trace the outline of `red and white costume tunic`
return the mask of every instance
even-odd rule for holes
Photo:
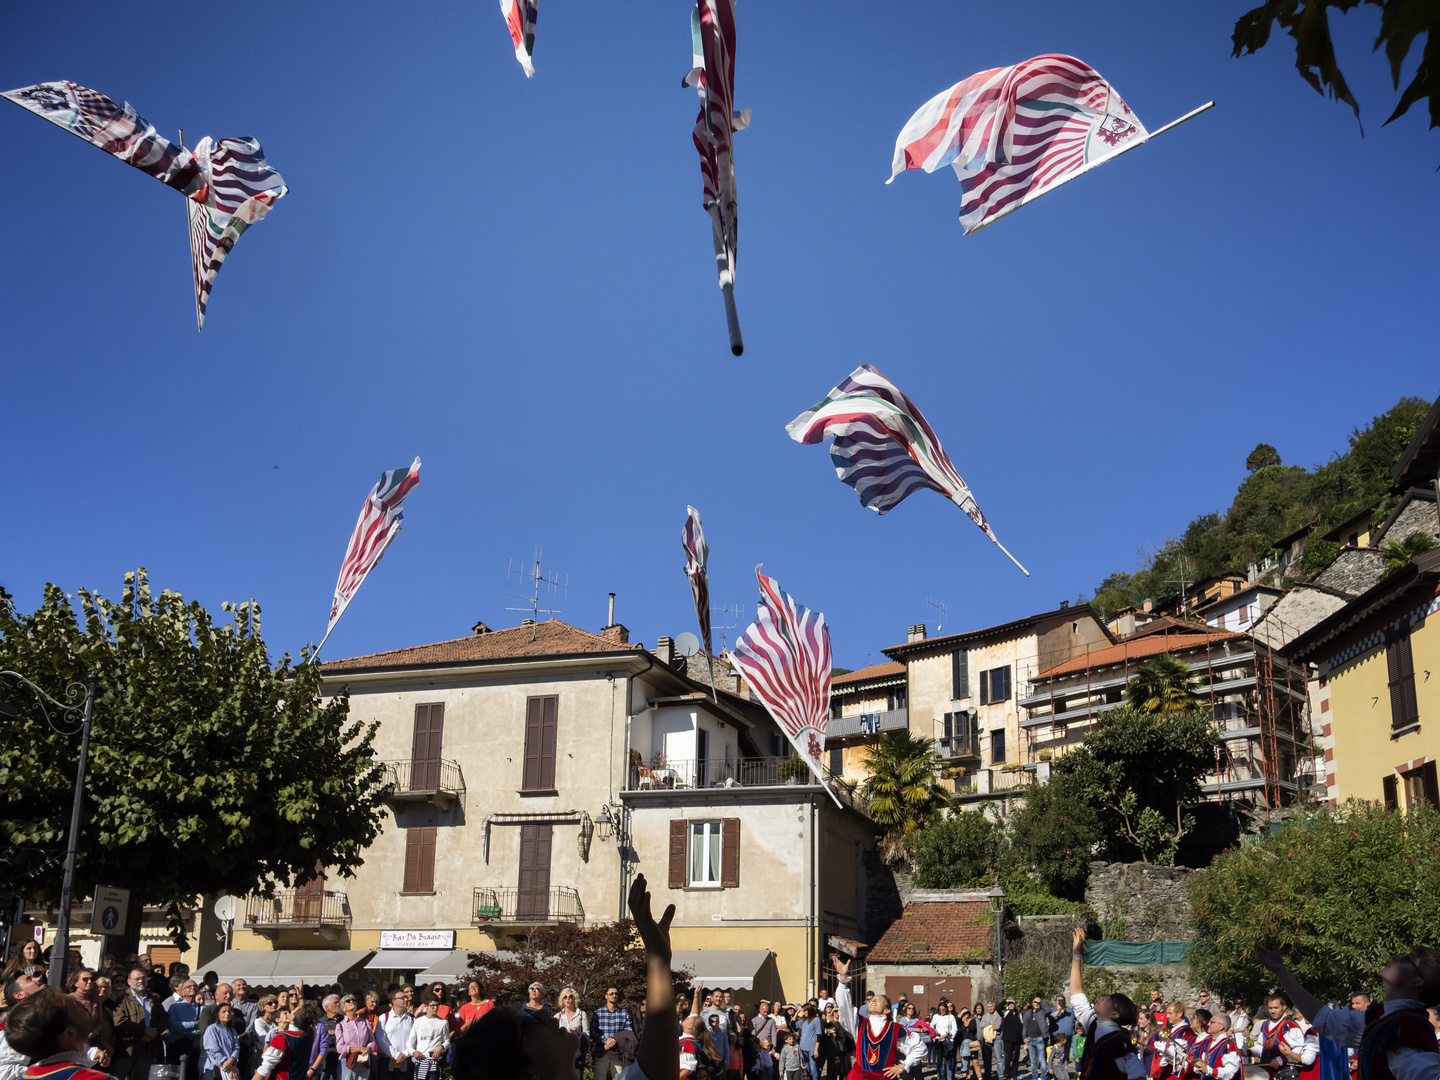
[[[1157,1041],[1156,1046],[1163,1063],[1163,1070],[1157,1075],[1178,1077],[1189,1075],[1188,1065],[1196,1035],[1187,1020],[1183,1018],[1163,1033]]]
[[[1240,1048],[1228,1031],[1217,1036],[1211,1036],[1198,1040],[1192,1049],[1197,1075],[1218,1080],[1233,1080],[1239,1074],[1242,1064],[1242,1056]]]
[[[1314,1018],[1314,1029],[1321,1035],[1345,1046],[1357,1048],[1358,1072],[1361,1080],[1440,1080],[1440,1056],[1425,1037],[1429,1024],[1424,1004],[1415,1000],[1400,999],[1372,1005],[1366,1012],[1322,1006]]]
[[[304,1058],[305,1050],[301,1048],[301,1043],[308,1048],[312,1037],[307,1033],[292,1026],[284,1031],[277,1031],[263,1051],[260,1062],[256,1069],[256,1074],[269,1080],[288,1080],[292,1071],[302,1079],[310,1063],[304,1059],[292,1062],[292,1058]]]
[[[1080,1080],[1144,1080],[1148,1073],[1140,1058],[1132,1051],[1129,1031],[1120,1027],[1112,1021],[1099,1021],[1087,997],[1083,993],[1072,995],[1070,1001],[1078,1024],[1085,1033],[1085,1045],[1078,1065]]]
[[[1270,1071],[1272,1077],[1282,1067],[1297,1063],[1279,1053],[1281,1046],[1300,1055],[1299,1065],[1301,1069],[1318,1069],[1318,1040],[1307,1040],[1304,1029],[1289,1016],[1283,1016],[1278,1020],[1266,1018],[1251,1025],[1251,1036],[1245,1049],[1256,1062]]]
[[[836,1004],[842,1026],[856,1041],[856,1062],[847,1080],[889,1080],[884,1074],[884,1069],[898,1065],[908,1070],[918,1065],[926,1057],[927,1045],[923,1037],[908,1031],[888,1014],[859,1016],[851,998],[847,978],[840,979],[835,992]]]

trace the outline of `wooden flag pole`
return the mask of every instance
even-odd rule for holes
[[[1063,177],[1030,193],[966,235],[977,233],[1031,202],[1097,167],[1115,159],[1122,154],[1137,148],[1158,136],[1201,114],[1214,106],[1214,101],[1210,101],[1152,132],[1148,133],[1144,138],[1133,141]]]

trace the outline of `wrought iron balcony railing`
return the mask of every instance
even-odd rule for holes
[[[553,887],[547,890],[523,890],[513,887],[475,887],[473,895],[472,922],[477,925],[534,925],[565,922],[584,924],[584,910],[577,890],[567,887]]]
[[[391,789],[387,798],[393,802],[434,802],[445,804],[454,799],[459,799],[465,792],[464,780],[458,763],[448,759],[406,759],[382,762],[385,771],[382,783]]]
[[[245,928],[258,931],[301,928],[338,927],[348,926],[352,919],[345,891],[339,890],[312,891],[304,888],[278,890],[273,897],[253,895],[246,897]]]
[[[765,787],[814,784],[815,780],[810,770],[801,759],[780,757],[731,759],[671,759],[657,754],[649,765],[631,764],[627,791]],[[868,801],[858,783],[844,779],[826,768],[825,781],[842,803],[868,815]]]

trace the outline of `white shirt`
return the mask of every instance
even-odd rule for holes
[[[1347,1047],[1358,1047],[1366,1025],[1365,1012],[1347,1009],[1339,1009],[1326,1005],[1316,1012],[1313,1028],[1321,1035]],[[1387,1052],[1387,1063],[1396,1080],[1440,1080],[1440,1054],[1408,1048],[1398,1048]],[[1425,1009],[1424,1003],[1414,1000],[1399,999],[1383,1002],[1385,1014],[1402,1007]]]
[[[1237,1048],[1224,1052],[1218,1066],[1213,1074],[1200,1074],[1213,1076],[1218,1080],[1233,1080],[1241,1068],[1241,1057]],[[1233,1038],[1229,1031],[1217,1036],[1208,1036],[1196,1042],[1195,1057],[1208,1067],[1208,1058],[1203,1056],[1220,1041]]]
[[[1084,993],[1071,995],[1070,1003],[1081,1031],[1085,1032],[1087,1037],[1087,1050],[1090,1049],[1089,1029],[1091,1022],[1096,1020],[1094,1010]],[[1127,1053],[1118,1059],[1120,1067],[1128,1080],[1144,1080],[1148,1075],[1143,1064],[1135,1053]],[[1119,1026],[1112,1021],[1097,1021],[1093,1038],[1095,1043],[1107,1034],[1120,1030]]]
[[[952,1014],[948,1013],[942,1016],[937,1013],[931,1017],[930,1025],[936,1034],[936,1038],[942,1040],[954,1038],[958,1031],[958,1025],[956,1017]]]
[[[926,1041],[916,1033],[906,1031],[897,1041],[897,1064],[903,1065],[907,1070],[915,1067],[925,1058],[927,1051]],[[841,1024],[852,1037],[858,1039],[858,1013],[852,1002],[848,986],[849,978],[840,979],[836,989],[835,998]],[[867,1014],[872,1036],[878,1036],[887,1021],[887,1017]]]
[[[267,1044],[262,1054],[260,1063],[256,1069],[256,1074],[263,1077],[269,1077],[284,1057],[285,1050]],[[297,1074],[303,1072],[304,1062],[299,1063],[292,1063],[290,1072]],[[298,1035],[304,1034],[292,1025],[286,1032]]]
[[[1311,1046],[1301,1025],[1292,1021],[1290,1027],[1283,1035],[1281,1040],[1286,1048],[1301,1055],[1300,1065],[1308,1066],[1314,1063],[1318,1054],[1318,1037]],[[1263,1054],[1266,1037],[1278,1027],[1286,1022],[1289,1018],[1284,1016],[1279,1020],[1272,1020],[1268,1017],[1252,1026],[1251,1036],[1245,1049],[1249,1055],[1257,1059]],[[1281,1061],[1282,1065],[1293,1064],[1287,1057]],[[1362,1020],[1361,1028],[1363,1032],[1363,1014],[1359,1014]]]
[[[384,1054],[392,1060],[406,1056],[406,1048],[414,1020],[408,1012],[397,1013],[392,1009],[384,1014],[377,1023],[375,1030],[377,1045]]]
[[[0,1031],[0,1080],[16,1080],[28,1067],[30,1059],[26,1056],[11,1048],[6,1039],[3,1031]]]
[[[406,1051],[412,1054],[417,1052],[428,1055],[432,1051],[445,1045],[449,1035],[449,1025],[448,1020],[437,1017],[422,1016],[414,1020],[406,1044]]]

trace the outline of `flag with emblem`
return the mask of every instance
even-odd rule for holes
[[[691,19],[692,67],[681,85],[696,87],[701,104],[692,138],[701,160],[704,206],[711,219],[713,244],[719,283],[725,303],[731,350],[737,356],[743,353],[743,344],[733,292],[736,268],[738,233],[736,181],[733,160],[733,134],[750,124],[751,110],[735,111],[733,105],[735,44],[735,0],[697,0]]]
[[[917,490],[930,489],[952,500],[1028,577],[1028,572],[1002,545],[923,414],[913,402],[872,365],[862,364],[820,401],[785,427],[792,439],[803,444],[817,444],[832,437],[831,457],[839,478],[855,489],[863,505],[883,515]]]
[[[71,82],[63,81],[32,85],[0,95],[81,138],[187,196],[197,323],[202,328],[211,288],[218,270],[241,233],[262,218],[287,189],[280,175],[266,163],[260,143],[248,137],[200,140],[193,152],[162,137],[129,103],[118,103],[96,91]]]
[[[684,570],[690,585],[700,632],[700,639],[705,652],[712,685],[712,697],[716,695],[714,684],[712,639],[709,606],[708,575],[707,571],[708,551],[698,510],[687,504],[687,518],[682,530],[682,545],[686,560]]]
[[[335,590],[326,633],[315,653],[320,651],[360,586],[378,563],[388,547],[400,530],[403,517],[401,506],[405,498],[418,483],[418,471],[422,461],[417,456],[410,467],[383,472],[379,481],[367,495],[345,553]]]
[[[736,667],[821,785],[827,788],[822,758],[829,713],[833,662],[830,640],[823,613],[809,611],[781,589],[777,580],[763,575],[758,564],[756,574],[760,591],[756,619],[737,640],[731,657]]]
[[[1082,174],[1211,107],[1213,101],[1151,134],[1111,85],[1090,66],[1071,56],[1051,54],[975,74],[931,99],[913,115],[897,138],[889,183],[904,170],[920,168],[929,173],[949,164],[962,184],[960,220],[967,236]]]
[[[500,0],[500,6],[513,42],[516,57],[527,77],[533,76],[534,70],[532,63],[536,22],[538,13],[538,0]]]

